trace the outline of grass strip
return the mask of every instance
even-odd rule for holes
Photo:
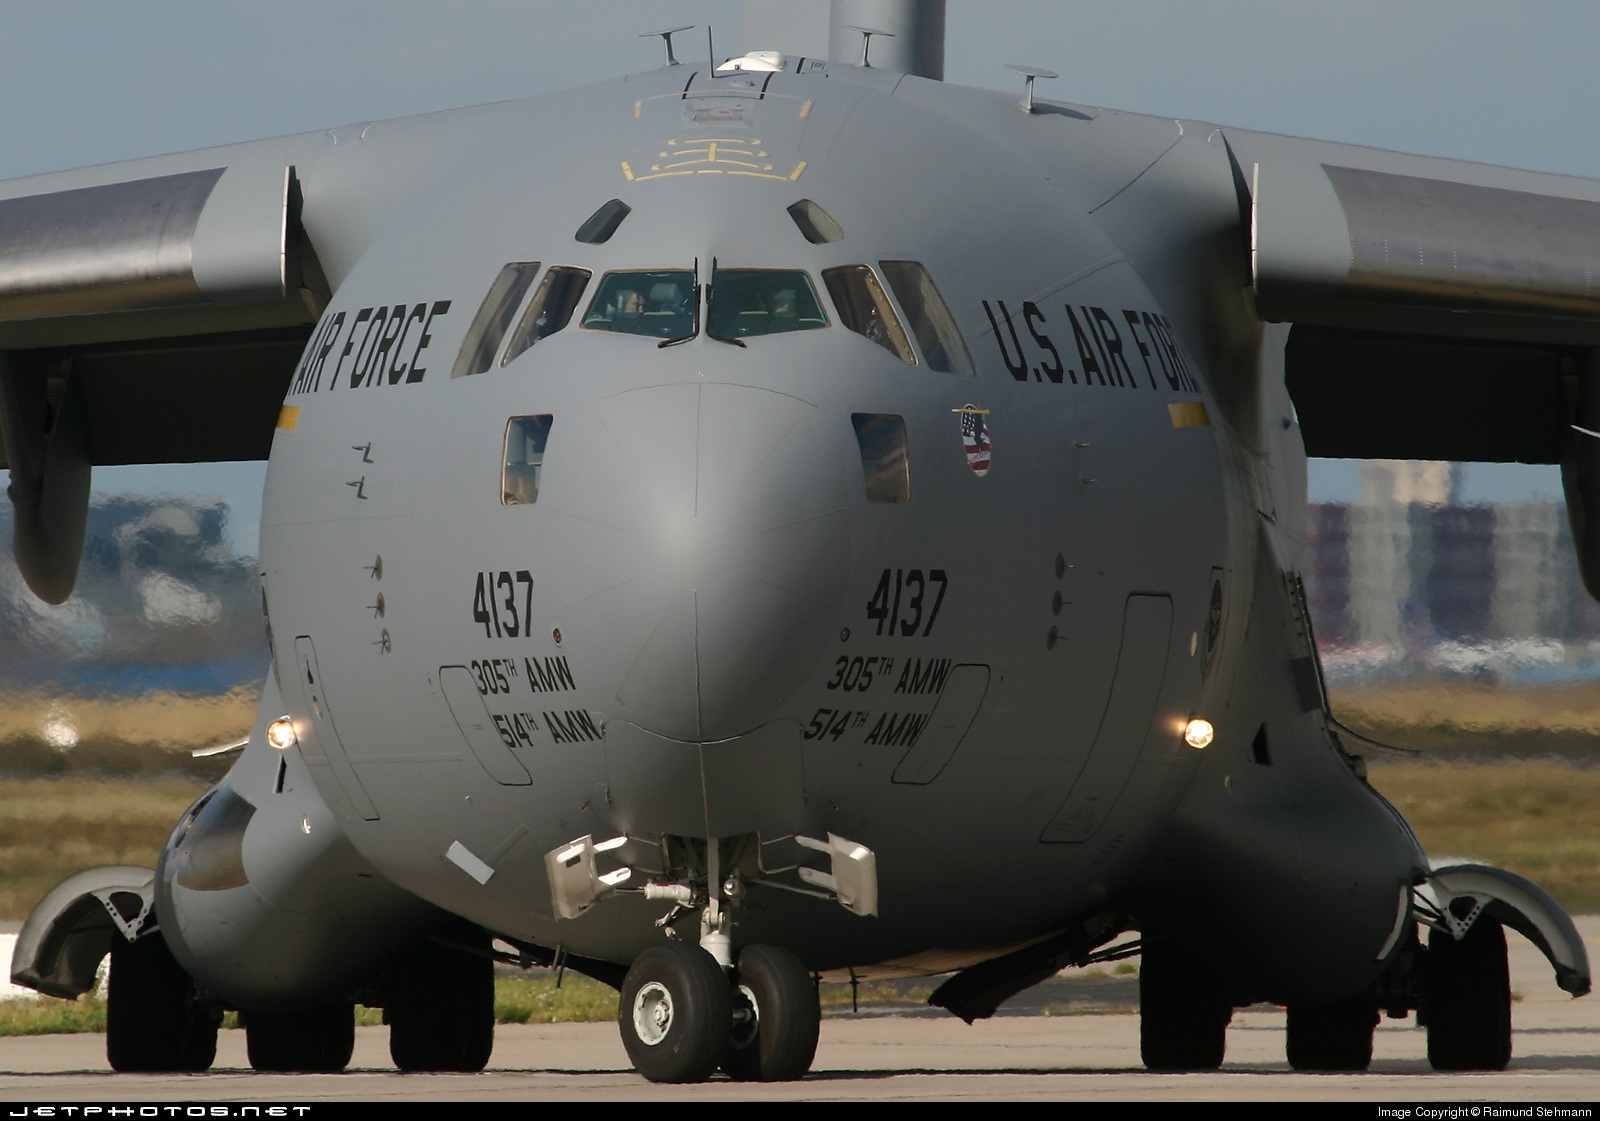
[[[497,975],[495,983],[495,1013],[497,1023],[534,1023],[607,1022],[616,1020],[618,1004],[617,993],[608,986],[571,972],[566,974],[559,989],[552,974],[541,972],[524,975]],[[101,997],[87,995],[75,1001],[44,997],[0,1001],[0,1036],[88,1033],[103,1033],[106,1029],[106,1001]],[[382,1010],[359,1005],[356,1010],[356,1026],[381,1026]],[[230,1012],[224,1016],[223,1029],[239,1028],[238,1014]]]

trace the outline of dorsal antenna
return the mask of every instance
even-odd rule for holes
[[[674,66],[679,65],[679,61],[675,57],[672,40],[673,35],[693,28],[694,24],[677,27],[642,34],[638,37],[644,38],[659,37],[663,39],[666,53],[666,66]]]
[[[1006,69],[1022,74],[1025,78],[1025,87],[1022,100],[1018,102],[1019,107],[1030,114],[1035,112],[1034,103],[1034,84],[1036,78],[1054,79],[1059,77],[1058,73],[1050,70],[1017,64],[1006,64]]]
[[[843,25],[843,30],[859,32],[862,36],[862,49],[860,65],[864,68],[870,68],[869,54],[871,38],[875,35],[893,38],[894,33],[879,29],[855,25]]]

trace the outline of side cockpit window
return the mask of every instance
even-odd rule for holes
[[[910,325],[927,365],[932,370],[971,376],[973,369],[970,357],[952,315],[924,266],[914,261],[881,261],[880,266]]]
[[[603,276],[581,323],[582,329],[640,335],[664,339],[675,339],[690,336],[695,328],[695,275],[691,270],[610,271]]]
[[[842,323],[846,328],[878,344],[909,365],[916,365],[916,359],[903,326],[885,295],[883,288],[870,268],[863,264],[832,268],[823,272],[823,279]]]
[[[589,270],[568,266],[552,266],[546,273],[517,326],[500,364],[504,367],[538,341],[565,328],[569,323],[591,275]]]
[[[553,414],[510,417],[505,432],[501,492],[502,505],[532,504],[537,499],[547,438],[553,421]]]
[[[479,374],[489,369],[519,305],[538,271],[539,262],[513,262],[505,265],[495,279],[471,323],[451,374],[452,378]]]
[[[869,502],[901,504],[910,501],[910,484],[906,432],[903,418],[895,414],[867,413],[851,413],[851,419],[858,441],[866,493]]]
[[[719,338],[739,338],[816,329],[827,327],[827,320],[810,277],[804,271],[769,269],[729,269],[717,268],[713,276],[711,294],[709,335]]]

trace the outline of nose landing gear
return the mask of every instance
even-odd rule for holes
[[[809,1070],[818,1041],[820,1014],[816,988],[797,956],[780,947],[756,944],[742,949],[733,973],[726,972],[707,949],[681,942],[670,942],[649,948],[636,959],[624,980],[619,1007],[619,1025],[624,1045],[637,1070],[652,1082],[704,1082],[719,1066],[735,1081],[783,1081],[799,1079]]]

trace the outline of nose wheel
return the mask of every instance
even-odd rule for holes
[[[745,947],[731,976],[704,948],[686,943],[673,942],[649,948],[635,960],[624,982],[619,1007],[619,1025],[624,1045],[637,1070],[652,1082],[704,1082],[719,1066],[737,1081],[775,1081],[798,1079],[810,1068],[817,1044],[820,1018],[817,991],[799,958],[785,949],[761,945]]]
[[[703,1082],[716,1068],[728,1046],[732,1016],[729,985],[724,972],[713,957],[697,945],[671,941],[648,949],[635,960],[625,979],[619,1002],[619,1025],[624,1045],[636,1069],[650,1081],[676,1083]]]
[[[787,1081],[802,1078],[812,1064],[819,1036],[820,1014],[817,988],[799,959],[790,950],[760,944],[747,947],[739,954],[733,994],[733,1028],[722,1068],[731,1078],[741,1081]]]

